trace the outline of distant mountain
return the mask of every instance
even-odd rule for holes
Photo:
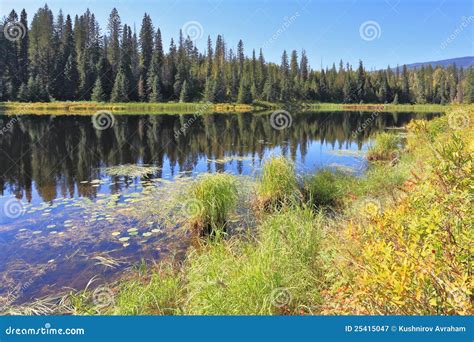
[[[465,57],[462,57],[442,60],[436,61],[425,62],[417,63],[407,64],[407,69],[421,68],[421,66],[425,66],[432,65],[432,67],[441,66],[446,67],[451,65],[455,63],[457,67],[464,67],[462,68],[474,67],[474,56],[469,56]]]

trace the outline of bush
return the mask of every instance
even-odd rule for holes
[[[337,265],[337,269],[343,270],[334,284],[327,300],[328,306],[323,313],[339,314],[343,313],[358,314],[448,315],[459,314],[463,315],[472,314],[472,295],[473,281],[469,271],[472,260],[472,242],[474,238],[473,224],[472,191],[474,182],[473,155],[468,146],[473,143],[471,133],[460,134],[442,133],[439,123],[433,123],[413,134],[419,143],[413,153],[425,156],[424,165],[416,165],[418,174],[402,187],[405,195],[397,199],[394,205],[385,208],[383,212],[371,216],[367,225],[351,221],[346,232],[346,243],[350,250],[345,256],[339,256],[339,260],[351,260],[347,264]],[[432,146],[430,136],[425,133],[431,129],[436,132],[436,143]],[[345,306],[337,306],[341,301]]]

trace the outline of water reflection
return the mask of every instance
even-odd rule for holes
[[[330,149],[361,149],[370,134],[390,126],[402,126],[414,117],[431,117],[431,114],[409,114],[405,113],[381,114],[371,120],[371,113],[338,112],[334,113],[301,113],[294,115],[291,127],[283,130],[275,130],[270,124],[268,115],[236,114],[216,114],[197,117],[190,115],[142,115],[116,116],[114,127],[101,131],[94,128],[90,117],[78,116],[26,116],[16,117],[11,129],[0,136],[0,195],[12,194],[29,202],[37,195],[44,201],[50,201],[58,197],[83,196],[96,196],[95,191],[89,187],[81,185],[81,181],[99,178],[101,167],[125,164],[150,164],[161,168],[152,176],[170,178],[180,172],[230,171],[239,174],[251,173],[242,160],[231,163],[214,162],[229,156],[250,157],[253,163],[260,160],[270,151],[276,150],[305,166],[311,167],[310,162],[317,164],[311,157],[309,149],[312,143],[317,143],[319,150],[323,147]],[[371,122],[355,139],[353,133],[367,121]],[[11,117],[2,117],[0,126],[5,126]]]

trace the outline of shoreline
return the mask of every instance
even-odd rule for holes
[[[189,250],[183,263],[163,262],[137,272],[124,273],[119,281],[104,284],[115,300],[98,309],[91,300],[94,296],[94,289],[79,290],[65,295],[76,304],[72,308],[50,303],[52,312],[63,314],[147,315],[152,314],[180,315],[185,314],[249,314],[304,315],[373,314],[377,310],[384,310],[384,314],[406,314],[431,315],[439,309],[445,314],[467,314],[469,310],[464,299],[458,303],[445,300],[445,293],[437,294],[427,290],[434,286],[418,268],[417,258],[412,261],[408,257],[414,254],[424,256],[428,269],[466,273],[461,263],[455,267],[450,263],[450,256],[443,253],[443,243],[456,250],[461,261],[465,256],[462,252],[469,240],[468,215],[457,216],[456,244],[450,243],[446,231],[433,228],[444,222],[451,222],[456,214],[448,209],[454,195],[458,206],[468,210],[469,202],[465,197],[470,180],[468,172],[472,141],[469,135],[473,125],[468,123],[465,131],[453,127],[445,116],[431,121],[416,121],[407,126],[409,134],[407,144],[399,150],[394,164],[391,150],[383,150],[379,158],[372,162],[367,178],[356,180],[349,177],[319,180],[315,189],[324,188],[336,201],[329,207],[334,214],[326,214],[323,207],[313,207],[301,202],[289,202],[274,212],[262,212],[255,225],[256,240],[243,236],[234,236],[228,239],[203,239],[200,246]],[[399,288],[391,288],[399,273],[403,273],[409,284],[421,284],[416,286],[403,285],[404,297],[418,295],[420,299],[415,302],[396,300],[386,302],[385,294],[397,295]],[[448,147],[464,162],[454,170],[444,168],[445,163],[451,163],[451,154],[437,155],[428,145],[440,143]],[[462,189],[457,189],[449,180],[453,172],[457,175],[460,171],[465,182]],[[276,289],[282,292],[288,302],[273,304]],[[460,277],[456,279],[463,292],[467,283]],[[11,308],[13,313],[29,308],[27,303],[24,307]],[[305,281],[293,281],[295,272]],[[274,178],[274,187],[279,187],[280,182]],[[392,272],[385,272],[385,267],[390,267]],[[354,267],[361,267],[359,271],[354,273]]]
[[[189,114],[200,115],[214,113],[240,113],[285,110],[292,113],[292,107],[299,111],[312,111],[316,112],[331,111],[387,112],[445,112],[459,108],[466,108],[474,111],[474,105],[468,105],[452,104],[448,105],[426,104],[397,104],[350,104],[328,103],[298,103],[294,105],[286,106],[278,103],[256,102],[252,104],[220,103],[214,104],[201,102],[197,103],[144,103],[140,102],[128,103],[109,103],[85,102],[60,102],[38,103],[4,102],[0,103],[0,115],[93,115],[100,111],[109,111],[113,114],[121,115],[146,114],[154,115],[165,114]]]

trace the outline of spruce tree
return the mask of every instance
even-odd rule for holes
[[[149,88],[149,92],[148,99],[150,103],[162,102],[163,98],[162,92],[161,89],[161,84],[160,80],[158,76],[154,76],[153,78],[149,78],[148,83]]]
[[[111,97],[111,102],[127,102],[129,99],[129,85],[128,80],[123,69],[119,69],[119,70],[115,79],[115,82],[112,90]]]
[[[183,83],[183,84],[180,95],[180,102],[190,102],[192,101],[191,90],[189,85],[188,84],[187,80],[186,79]]]
[[[101,79],[100,77],[97,77],[92,93],[91,97],[92,101],[101,102],[105,102],[107,99],[107,97],[103,89]]]

